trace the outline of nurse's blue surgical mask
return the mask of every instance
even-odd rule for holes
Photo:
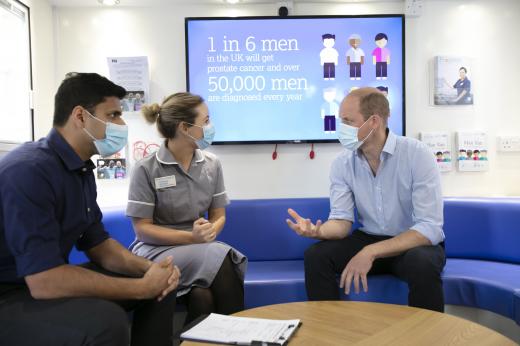
[[[353,151],[359,149],[363,143],[367,140],[372,133],[374,129],[372,129],[368,135],[364,139],[360,141],[358,138],[358,133],[361,128],[368,122],[369,118],[358,128],[358,127],[351,126],[344,123],[340,123],[339,131],[338,132],[338,137],[340,142],[344,148],[348,149]]]
[[[215,134],[215,130],[214,126],[210,123],[209,123],[204,126],[200,126],[195,124],[187,123],[189,124],[203,129],[203,137],[199,139],[195,139],[195,138],[188,134],[188,136],[192,138],[195,142],[197,145],[199,149],[203,150],[207,148],[212,144]]]
[[[123,125],[115,124],[110,122],[106,122],[94,116],[89,112],[85,110],[92,118],[106,125],[105,132],[105,138],[101,139],[96,138],[85,128],[82,129],[87,133],[87,135],[93,139],[93,142],[97,150],[98,154],[104,157],[112,155],[118,152],[127,144],[128,132],[128,125]]]

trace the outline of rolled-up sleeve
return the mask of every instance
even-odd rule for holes
[[[432,245],[436,245],[443,241],[445,237],[443,230],[443,202],[439,169],[436,165],[434,157],[427,146],[420,142],[418,149],[415,153],[413,160],[414,164],[412,170],[413,177],[412,192],[413,216],[413,225],[411,228],[429,239]]]
[[[144,166],[138,165],[134,169],[130,183],[129,190],[126,214],[131,217],[151,219],[153,218],[155,206],[156,198],[155,190],[150,179],[150,177]]]
[[[230,203],[226,190],[224,182],[223,172],[221,163],[217,159],[217,174],[216,185],[212,199],[211,206],[210,204],[210,209],[222,208]]]
[[[45,175],[32,167],[28,167],[24,170],[16,169],[10,174],[4,175],[8,178],[0,185],[2,200],[2,209],[7,247],[15,259],[17,274],[19,278],[48,270],[66,263],[60,248],[60,224],[56,218],[55,201],[55,195],[49,182]],[[20,172],[31,171],[31,175],[26,175]]]
[[[334,161],[331,167],[330,176],[330,210],[329,219],[336,219],[354,222],[354,201],[352,192],[350,187],[346,181],[344,176],[345,172],[344,162],[341,157],[337,157]]]
[[[75,245],[78,250],[82,251],[86,251],[100,244],[104,241],[110,238],[110,237],[103,224],[101,221],[102,217],[101,211],[96,202],[93,208],[95,215],[96,221],[82,234],[78,240]]]

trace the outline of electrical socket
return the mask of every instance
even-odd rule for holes
[[[498,139],[498,140],[497,147],[498,145],[498,150],[504,152],[520,152],[520,136],[500,136],[496,138]]]

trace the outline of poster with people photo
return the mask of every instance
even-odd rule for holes
[[[143,91],[128,91],[124,98],[121,101],[122,111],[127,112],[140,111],[142,106],[145,102],[145,92]]]
[[[473,86],[473,73],[471,59],[466,57],[457,57],[435,56],[433,63],[434,76],[433,85],[433,105],[473,105],[474,101]]]
[[[148,58],[145,56],[139,56],[135,57],[108,57],[107,60],[109,71],[110,80],[123,87],[127,90],[127,94],[121,103],[124,112],[130,112],[139,111],[145,100],[150,98],[149,92],[150,88]]]
[[[125,179],[127,175],[126,160],[124,159],[97,159],[97,179]]]

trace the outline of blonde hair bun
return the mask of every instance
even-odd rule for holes
[[[152,124],[156,122],[158,117],[159,117],[161,109],[160,105],[156,103],[154,103],[150,105],[143,105],[141,109],[141,111],[147,122],[148,122]]]

